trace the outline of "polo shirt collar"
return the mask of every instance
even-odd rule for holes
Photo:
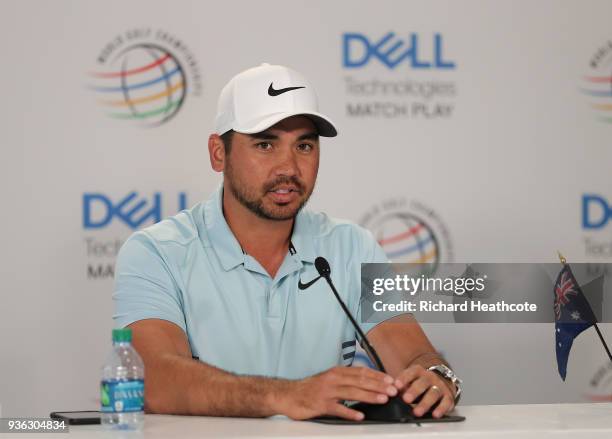
[[[217,255],[224,270],[228,271],[244,262],[244,254],[240,245],[233,233],[229,227],[223,214],[222,203],[223,187],[222,183],[206,203],[205,208],[205,221],[208,237],[214,250]]]
[[[228,271],[245,262],[245,254],[226,221],[222,208],[223,188],[222,183],[205,204],[205,221],[208,237],[217,255],[224,270]],[[304,262],[314,263],[316,256],[314,251],[313,240],[314,237],[312,233],[309,214],[302,209],[296,217],[291,242],[296,252],[294,256]]]
[[[303,208],[296,217],[291,242],[296,251],[296,255],[294,256],[305,262],[314,263],[316,256],[313,243],[314,237],[310,220],[310,216]]]

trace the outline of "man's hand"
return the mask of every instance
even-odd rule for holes
[[[397,377],[394,383],[395,387],[399,390],[405,403],[413,403],[421,396],[420,400],[413,408],[413,412],[415,416],[419,417],[423,415],[435,406],[432,417],[439,418],[453,409],[456,390],[452,384],[434,372],[430,371],[418,364],[414,364],[402,371]]]
[[[398,389],[393,385],[394,379],[389,375],[365,367],[342,367],[338,366],[311,377],[289,383],[285,393],[277,395],[279,412],[295,420],[302,420],[324,415],[329,415],[358,421],[363,419],[363,413],[344,406],[341,401],[348,400],[382,404],[388,401],[389,396],[397,395]]]

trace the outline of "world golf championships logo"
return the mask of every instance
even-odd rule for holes
[[[189,92],[198,96],[201,88],[199,71],[197,63],[191,53],[182,42],[166,32],[158,30],[154,32],[150,29],[140,29],[126,32],[118,36],[106,46],[98,58],[98,68],[88,73],[90,87],[97,95],[99,104],[107,111],[108,116],[115,119],[135,121],[145,126],[159,126],[175,117],[184,104]],[[166,46],[173,47],[170,51]]]
[[[589,69],[583,77],[581,93],[588,97],[588,103],[596,119],[602,122],[608,123],[612,123],[612,41],[608,41],[598,49],[592,56],[589,61]]]
[[[108,116],[119,119],[141,120],[152,126],[159,125],[169,120],[176,115],[185,100],[187,83],[183,68],[175,56],[170,52],[162,47],[151,44],[139,44],[128,48],[118,54],[111,64],[117,66],[118,70],[107,72],[94,72],[90,74],[105,85],[91,87],[103,97],[97,102],[109,108]]]
[[[370,230],[385,252],[388,258],[394,262],[401,263],[430,264],[435,268],[441,261],[448,262],[452,260],[452,249],[447,229],[433,210],[416,201],[408,202],[404,199],[391,199],[373,207],[360,221],[362,225]]]
[[[370,226],[370,229],[390,260],[414,263],[433,263],[437,264],[439,261],[438,240],[432,229],[420,218],[410,213],[390,213],[383,216]]]

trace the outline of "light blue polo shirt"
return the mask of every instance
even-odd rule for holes
[[[234,373],[299,379],[338,365],[350,365],[355,354],[356,340],[355,331],[323,278],[304,291],[297,288],[299,280],[305,283],[318,276],[313,262],[317,256],[324,256],[330,262],[332,279],[339,293],[359,322],[361,280],[360,276],[361,262],[389,262],[370,232],[352,223],[330,219],[324,214],[303,210],[297,215],[291,240],[293,245],[273,279],[254,258],[244,253],[224,218],[222,211],[222,187],[208,200],[132,235],[121,248],[115,269],[114,318],[116,327],[123,327],[142,319],[162,319],[176,324],[186,333],[193,355],[207,363]],[[360,324],[366,333],[374,324]]]

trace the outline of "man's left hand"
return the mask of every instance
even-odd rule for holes
[[[412,404],[421,396],[420,400],[413,408],[414,415],[418,417],[422,416],[434,407],[432,417],[439,418],[453,410],[456,390],[453,384],[446,380],[436,373],[428,370],[422,366],[414,364],[405,369],[398,375],[394,384],[398,389],[400,394],[406,403]]]

